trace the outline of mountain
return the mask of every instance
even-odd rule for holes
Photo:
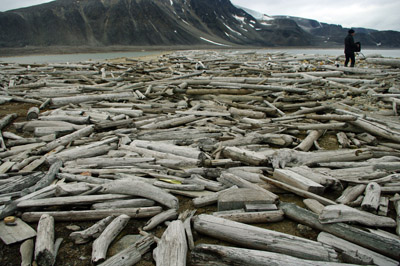
[[[297,19],[292,17],[272,17],[262,14],[258,16],[253,12],[235,6],[228,0],[58,0],[48,3],[4,12],[0,12],[0,47],[49,46],[88,46],[99,47],[115,45],[134,46],[161,45],[170,46],[174,45],[193,46],[211,45],[216,46],[314,46],[330,44],[342,44],[346,30],[342,28],[337,29],[329,24],[320,29],[321,23]],[[371,31],[365,34],[365,40],[372,45],[376,42],[381,42],[383,46],[397,45],[394,36],[396,32],[387,32]]]
[[[328,46],[343,45],[343,39],[349,29],[348,28],[344,28],[340,25],[323,23],[315,20],[297,17],[287,16],[272,16],[276,19],[288,19],[294,21],[301,29],[317,38],[316,44],[321,45]],[[400,46],[400,32],[396,31],[380,31],[372,29],[362,28],[357,28],[353,28],[356,32],[355,41],[360,41],[364,47],[399,48]]]

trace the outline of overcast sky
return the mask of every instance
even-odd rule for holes
[[[268,15],[287,15],[313,19],[332,24],[340,24],[344,27],[362,27],[383,30],[395,30],[400,31],[400,0],[332,0],[236,0],[231,0],[232,3],[264,13]],[[0,11],[5,11],[7,10],[50,2],[49,0],[0,0]]]

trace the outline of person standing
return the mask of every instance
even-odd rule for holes
[[[354,42],[354,40],[353,36],[355,35],[355,31],[352,29],[351,28],[348,32],[348,34],[345,38],[344,42],[345,46],[345,52],[344,50],[345,56],[345,67],[347,67],[350,60],[350,67],[354,67],[355,63],[355,52],[358,51],[358,47],[357,43]]]

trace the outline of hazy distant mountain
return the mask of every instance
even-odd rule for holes
[[[131,45],[242,45],[265,46],[310,46],[342,44],[346,30],[338,26],[334,26],[299,18],[283,17],[271,17],[235,7],[229,0],[57,0],[49,3],[0,13],[0,47],[47,46],[53,45],[90,46]],[[400,47],[400,32],[385,32],[371,31],[365,34],[365,42],[374,45],[379,42],[385,47],[395,46]]]

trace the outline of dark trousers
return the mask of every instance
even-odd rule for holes
[[[355,56],[354,52],[350,53],[345,53],[346,61],[345,59],[345,64],[344,64],[346,68],[348,65],[349,61],[351,61],[350,63],[350,67],[354,67],[355,63]]]

